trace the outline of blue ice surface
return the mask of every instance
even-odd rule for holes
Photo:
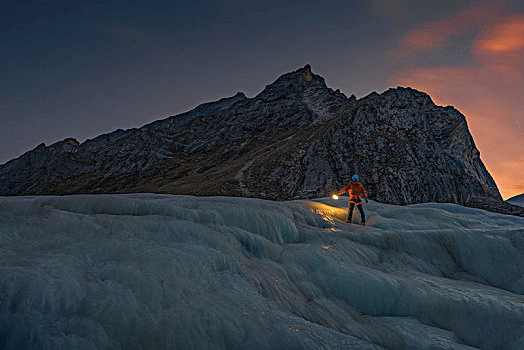
[[[524,349],[524,219],[451,204],[387,205],[372,201],[364,205],[368,226],[361,226],[358,210],[353,215],[354,224],[344,223],[347,201],[328,198],[282,202],[243,198],[134,194],[130,195],[87,195],[56,197],[0,197],[0,349],[413,349]]]

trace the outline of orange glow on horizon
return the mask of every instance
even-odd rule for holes
[[[496,182],[502,197],[506,199],[524,193],[524,102],[524,22],[524,17],[508,13],[504,17],[502,9],[491,15],[492,7],[478,6],[441,20],[429,23],[407,34],[400,44],[400,48],[392,52],[393,57],[409,59],[416,58],[420,53],[436,52],[447,45],[447,40],[450,35],[468,35],[464,21],[478,30],[471,49],[472,60],[462,65],[430,67],[426,66],[414,67],[405,62],[397,75],[392,78],[392,85],[409,86],[429,94],[437,105],[452,105],[465,115],[472,135],[486,167]]]
[[[524,136],[522,131],[515,125],[519,120],[518,107],[513,103],[507,103],[508,99],[512,101],[523,101],[522,92],[512,84],[507,89],[515,91],[505,96],[506,90],[498,88],[497,83],[489,85],[489,81],[498,78],[484,75],[482,78],[488,81],[480,85],[476,80],[478,72],[474,69],[467,71],[463,69],[459,71],[450,67],[437,69],[420,68],[396,77],[395,83],[400,83],[428,93],[436,104],[442,106],[451,105],[458,109],[466,118],[469,129],[480,152],[482,161],[496,182],[502,197],[506,199],[522,193],[522,184],[524,184]],[[429,74],[423,74],[429,70]]]

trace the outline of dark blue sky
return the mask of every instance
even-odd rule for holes
[[[122,1],[79,3],[68,1],[13,2],[9,5],[0,5],[0,42],[2,49],[0,69],[0,164],[20,155],[45,141],[47,145],[71,136],[81,141],[120,128],[138,127],[155,120],[186,111],[201,103],[233,95],[240,90],[251,98],[282,74],[310,64],[314,73],[322,75],[331,88],[361,97],[373,91],[381,92],[401,84],[397,82],[398,74],[412,68],[465,65],[472,60],[471,39],[482,28],[474,26],[438,50],[405,60],[394,53],[412,31],[469,9],[482,1],[402,1],[398,0],[316,1],[244,1],[227,0],[185,2],[161,1]],[[503,13],[524,13],[524,5],[517,1],[502,1]]]

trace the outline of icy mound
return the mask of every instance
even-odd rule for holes
[[[344,200],[278,202],[236,198],[202,198],[160,195],[101,195],[91,196],[0,198],[0,349],[217,349],[469,349],[523,349],[524,342],[524,219],[446,204],[428,204],[399,207],[371,202],[365,206],[369,219],[366,227],[341,223],[346,213]]]

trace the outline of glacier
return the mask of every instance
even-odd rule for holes
[[[0,349],[488,349],[524,349],[524,219],[456,205],[431,203],[403,206],[387,205],[372,201],[365,205],[368,226],[360,226],[358,210],[353,216],[354,224],[344,223],[347,201],[328,198],[278,202],[250,198],[200,197],[148,194],[28,197],[0,197]]]

